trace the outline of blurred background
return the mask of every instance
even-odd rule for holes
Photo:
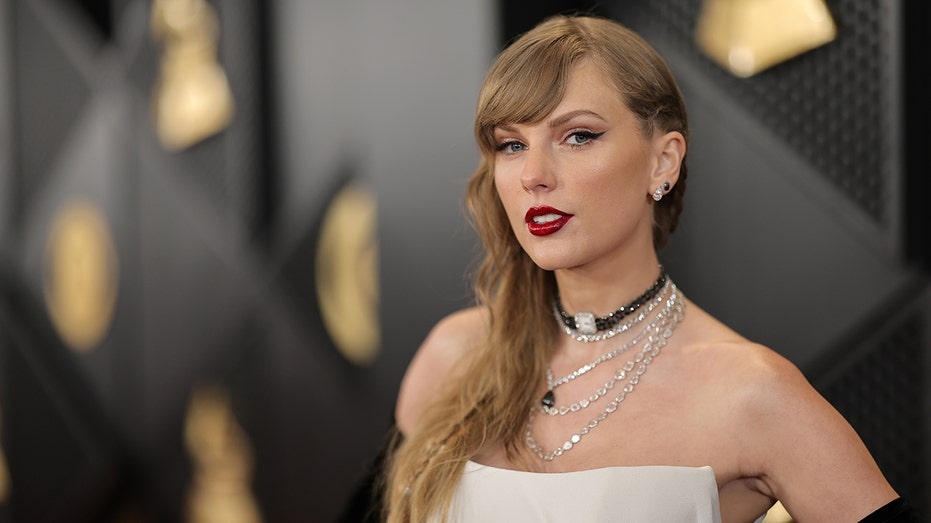
[[[920,0],[660,0],[645,2],[350,0],[3,0],[0,4],[0,522],[243,522],[350,521],[365,509],[353,500],[392,423],[393,403],[405,367],[434,322],[472,301],[468,277],[477,253],[475,238],[462,216],[462,194],[478,158],[472,135],[472,113],[483,73],[506,42],[550,14],[580,10],[611,17],[637,30],[668,59],[686,96],[692,128],[689,187],[682,223],[661,258],[686,295],[743,334],[790,358],[857,429],[895,489],[931,514],[931,218],[927,164],[929,4]]]

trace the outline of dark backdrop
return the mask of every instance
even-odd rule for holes
[[[475,254],[474,238],[462,219],[461,196],[478,157],[471,136],[471,115],[483,72],[502,45],[550,13],[584,10],[615,18],[639,31],[667,57],[685,93],[691,119],[690,180],[685,215],[662,260],[689,297],[742,333],[789,357],[856,427],[894,486],[930,514],[929,275],[927,177],[922,159],[929,111],[925,96],[928,7],[921,2],[827,1],[839,29],[837,41],[747,79],[735,79],[697,51],[693,36],[700,0],[598,3],[482,1],[449,7],[408,0],[393,2],[212,1],[220,26],[217,54],[236,100],[236,116],[225,130],[181,152],[167,152],[157,141],[151,122],[151,97],[163,49],[149,35],[150,1],[17,0],[0,4],[0,432],[12,489],[0,502],[0,521],[180,521],[204,471],[185,441],[185,424],[203,384],[219,384],[228,394],[233,437],[229,460],[250,451],[253,465],[238,481],[238,494],[225,501],[258,508],[265,521],[336,520],[382,442],[404,367],[431,326],[444,315],[471,302],[466,277]],[[346,183],[359,182],[377,197],[380,346],[374,363],[357,365],[343,357],[321,321],[314,273],[321,222],[336,192]],[[105,339],[86,354],[69,349],[51,324],[42,292],[50,224],[58,211],[77,198],[90,202],[106,219],[119,262],[118,304]]]

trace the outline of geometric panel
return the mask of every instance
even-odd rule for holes
[[[612,7],[612,17],[635,30],[649,35],[650,39],[671,45],[735,102],[794,150],[871,219],[881,225],[888,225],[893,211],[888,205],[891,176],[888,159],[893,154],[889,118],[891,109],[886,102],[893,84],[885,73],[892,60],[885,20],[890,11],[881,0],[840,0],[829,3],[830,12],[839,29],[835,41],[748,78],[736,78],[710,60],[697,49],[694,36],[703,0],[664,0],[651,2],[615,2]]]
[[[931,141],[931,130],[927,124],[931,119],[931,100],[927,95],[928,87],[931,83],[931,70],[928,66],[927,50],[931,48],[931,2],[902,2],[902,38],[904,98],[902,105],[904,114],[904,166],[903,189],[905,208],[906,259],[924,269],[925,273],[931,275],[931,208],[926,201],[931,189],[931,179],[928,175],[927,164],[928,145]]]
[[[925,497],[928,487],[928,452],[929,428],[925,425],[928,379],[925,361],[928,345],[928,333],[921,310],[914,308],[913,313],[890,325],[879,339],[870,341],[860,348],[848,347],[848,359],[835,362],[830,374],[821,381],[820,391],[851,424],[867,446],[891,485],[923,512],[927,512],[931,505]]]
[[[212,200],[229,215],[233,237],[254,232],[259,227],[260,215],[268,197],[263,191],[264,185],[273,174],[259,164],[263,159],[260,130],[264,128],[261,109],[262,83],[267,80],[259,75],[257,60],[261,58],[257,50],[263,48],[256,18],[263,8],[255,3],[222,0],[210,3],[209,14],[198,18],[198,25],[209,19],[218,24],[218,33],[210,37],[209,63],[220,71],[232,95],[232,119],[216,129],[216,134],[206,134],[201,138],[171,152],[183,167],[173,174],[187,187]],[[140,95],[154,103],[159,91],[158,85],[172,76],[168,72],[169,39],[139,38],[127,70],[130,83],[138,90]],[[150,113],[144,113],[142,123],[146,128],[156,129],[156,121]],[[146,15],[149,24],[154,14],[150,12]],[[184,74],[175,73],[175,77],[184,78]]]
[[[29,207],[29,203],[43,185],[51,165],[58,156],[59,150],[89,98],[90,92],[85,71],[80,71],[72,56],[82,46],[74,45],[69,51],[61,42],[65,35],[52,35],[50,29],[28,2],[13,2],[13,57],[14,101],[12,105],[16,126],[14,130],[14,155],[16,159],[19,184],[19,198],[14,198],[20,212]]]
[[[84,522],[99,521],[103,512],[109,509],[124,477],[115,432],[79,373],[69,352],[56,337],[39,304],[23,286],[7,274],[0,277],[0,303],[0,369],[2,373],[3,445],[7,457],[11,484],[10,513],[13,521],[67,521]]]

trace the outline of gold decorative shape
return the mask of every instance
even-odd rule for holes
[[[189,523],[261,523],[262,518],[256,502],[250,490],[253,461],[253,457],[247,435],[235,419],[228,393],[222,386],[210,384],[201,384],[194,389],[187,412],[184,433],[186,447],[192,459],[194,471],[192,484],[188,492],[185,521]]]
[[[104,215],[93,205],[84,201],[74,201],[60,208],[53,222],[47,244],[44,280],[44,293],[46,305],[55,328],[66,345],[76,352],[87,352],[98,346],[106,334],[111,323],[115,307],[118,283],[118,265],[116,252]]]
[[[381,340],[379,316],[377,221],[377,206],[374,194],[358,185],[350,184],[337,194],[330,204],[322,225],[317,247],[316,264],[316,285],[321,312],[325,327],[339,350],[347,360],[358,365],[368,365],[377,358]]]
[[[836,27],[824,0],[705,0],[699,17],[696,38],[699,47],[710,57],[736,76],[748,77],[777,64],[832,41],[836,36]]]
[[[761,523],[793,523],[794,521],[781,502],[777,501],[770,509]]]
[[[230,123],[234,114],[234,99],[225,73],[217,60],[217,44],[219,36],[219,27],[215,10],[204,0],[155,0],[152,9],[151,29],[154,37],[164,42],[160,76],[154,90],[154,110],[157,135],[165,148],[173,151],[185,149],[225,129]]]
[[[0,505],[5,504],[9,498],[10,488],[10,482],[8,469],[2,447],[0,445]]]

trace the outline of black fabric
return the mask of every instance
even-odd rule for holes
[[[924,520],[914,509],[905,498],[900,497],[892,501],[870,514],[866,518],[862,519],[860,523],[922,523]]]
[[[353,494],[349,499],[337,523],[379,523],[382,518],[383,498],[382,479],[387,458],[397,447],[403,439],[394,426],[388,432],[383,445],[369,466],[365,475],[357,486]]]

